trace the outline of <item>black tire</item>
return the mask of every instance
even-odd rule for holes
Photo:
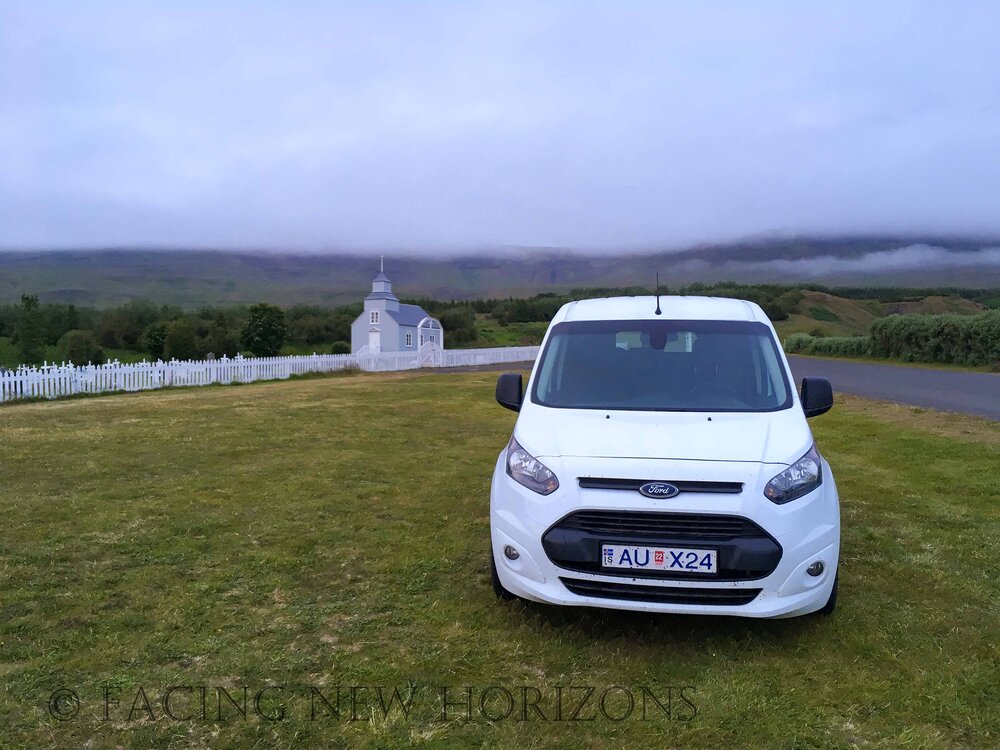
[[[494,553],[491,545],[489,557],[492,588],[497,598],[504,600],[512,600],[517,599],[516,595],[505,589],[502,584],[499,578],[496,566]]]
[[[817,614],[823,616],[828,616],[832,614],[836,606],[838,593],[839,573],[836,576],[830,596],[826,604],[821,609],[817,611]]]

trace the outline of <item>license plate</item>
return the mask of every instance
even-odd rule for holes
[[[717,551],[704,549],[615,545],[603,544],[602,549],[602,568],[621,568],[710,574],[717,572]]]

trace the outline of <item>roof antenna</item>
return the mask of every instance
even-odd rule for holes
[[[656,304],[655,315],[661,315],[662,313],[660,306],[660,293],[659,286],[658,271],[656,274]]]

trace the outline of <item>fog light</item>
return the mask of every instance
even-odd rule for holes
[[[823,561],[817,561],[812,564],[808,567],[806,572],[811,576],[815,577],[820,576],[823,572],[825,568]]]
[[[506,545],[503,550],[506,557],[511,560],[515,560],[519,558],[519,553],[516,549],[509,545]]]

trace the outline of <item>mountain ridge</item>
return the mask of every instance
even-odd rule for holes
[[[697,246],[673,251],[595,255],[558,248],[503,247],[490,254],[420,257],[402,252],[387,256],[386,269],[399,296],[447,299],[525,296],[547,291],[565,292],[579,287],[653,286],[657,271],[664,287],[729,280],[745,283],[816,283],[832,286],[949,286],[982,288],[1000,286],[1000,240],[994,238],[898,236],[858,237],[794,237]],[[367,291],[378,266],[379,254],[336,254],[254,250],[98,248],[93,249],[0,251],[0,303],[14,301],[23,293],[38,294],[42,301],[107,306],[138,298],[190,307],[206,304],[250,303],[265,300],[285,305],[300,303],[335,305],[359,300]]]

